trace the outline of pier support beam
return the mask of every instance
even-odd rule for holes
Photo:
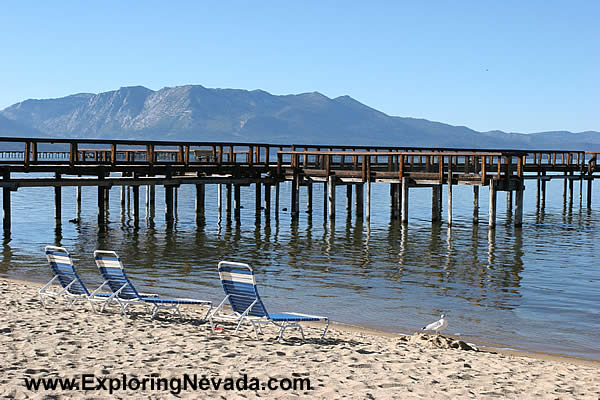
[[[156,186],[154,185],[150,185],[149,187],[150,191],[149,208],[149,216],[150,218],[154,218],[155,212],[155,208],[156,200],[155,202],[156,196]]]
[[[2,187],[3,201],[3,230],[5,236],[9,236],[11,229],[11,190],[7,187]],[[4,173],[3,178],[5,181],[10,179],[10,173]]]
[[[271,185],[269,184],[264,184],[264,201],[263,205],[265,212],[265,216],[267,220],[270,219],[271,201]]]
[[[218,218],[219,222],[220,222],[222,215],[222,184],[217,184],[217,202],[218,214]]]
[[[324,224],[327,220],[328,216],[328,183],[326,180],[323,184],[323,218]]]
[[[312,213],[313,207],[313,186],[311,181],[307,181],[307,201],[306,210],[308,214]]]
[[[105,203],[104,199],[105,191],[104,187],[98,185],[97,190],[97,199],[98,213],[97,217],[99,226],[100,225],[104,225],[106,213],[105,212]]]
[[[82,192],[82,188],[81,186],[77,186],[76,189],[76,217],[79,221],[81,214]]]
[[[541,185],[541,208],[544,209],[545,209],[546,196],[546,180],[542,180]],[[544,174],[545,176],[545,173]]]
[[[179,186],[173,186],[173,213],[176,218],[178,214],[178,192]]]
[[[173,193],[174,187],[171,185],[166,185],[164,186],[165,194],[165,219],[167,223],[168,224],[173,222],[174,216]]]
[[[442,193],[442,185],[432,185],[432,214],[431,218],[432,222],[437,222],[441,220],[441,211],[440,204],[441,204],[440,200]]]
[[[61,225],[62,215],[62,203],[61,188],[60,186],[56,186],[55,188],[54,186],[55,208],[55,221],[57,225]],[[55,177],[58,181],[61,177],[61,174],[55,173]]]
[[[226,218],[229,222],[231,219],[231,215],[232,195],[232,184],[226,184],[226,195],[225,208]]]
[[[299,178],[297,174],[294,174],[292,179],[291,186],[290,206],[290,210],[292,219],[295,219],[298,214],[298,211],[296,207],[297,203],[296,200],[298,196],[298,186],[299,188],[298,182]]]
[[[346,184],[346,207],[347,215],[350,216],[351,216],[352,210],[352,185],[348,184],[347,186]]]
[[[255,183],[255,214],[258,220],[260,220],[262,203],[262,186],[260,182]]]
[[[566,176],[563,180],[563,208],[566,207],[567,201],[567,180]]]
[[[126,185],[122,185],[120,188],[120,202],[121,212],[122,214],[125,213],[126,199],[126,190],[128,190],[127,186]]]
[[[409,193],[409,186],[408,177],[403,177],[402,180],[402,185],[401,208],[401,222],[403,223],[407,223],[408,221]]]
[[[507,201],[506,199],[507,206],[507,210],[511,210],[512,209],[513,201],[513,193],[510,189],[508,192],[507,190]]]
[[[134,226],[138,228],[140,216],[140,206],[139,185],[134,185],[133,187],[132,185],[133,204],[133,208],[132,212],[134,221]]]
[[[328,177],[328,207],[329,213],[328,213],[330,220],[334,220],[335,216],[335,201],[336,187],[335,176],[332,175]]]
[[[358,217],[362,217],[364,212],[364,183],[358,183],[357,185],[356,183],[355,198],[355,204],[356,216]]]
[[[239,184],[235,184],[234,187],[234,216],[236,223],[239,223],[241,219],[241,187]]]
[[[515,197],[515,208],[514,223],[515,227],[521,227],[523,222],[523,189],[522,184],[520,188],[516,190]]]
[[[400,215],[400,184],[394,183],[390,183],[390,211],[391,219],[399,219]]]
[[[591,208],[592,198],[592,184],[593,180],[590,176],[590,179],[588,179],[587,186],[587,196],[586,201],[587,199],[587,208],[589,209]]]
[[[490,229],[494,229],[496,224],[496,197],[497,199],[495,181],[492,179],[489,184],[489,219],[488,223]]]
[[[473,224],[478,224],[479,222],[479,186],[474,184],[473,189]]]
[[[539,209],[541,204],[541,181],[540,177],[542,177],[538,174],[536,181],[536,209]]]
[[[205,184],[196,184],[195,210],[195,214],[196,222],[201,221],[205,214]]]
[[[371,183],[368,179],[366,185],[366,208],[365,212],[366,216],[366,222],[368,226],[370,224],[371,206]]]
[[[571,171],[571,176],[568,183],[569,187],[568,199],[569,207],[572,207],[573,205],[573,189],[574,183],[573,178],[573,174]]]
[[[275,215],[277,219],[279,217],[279,213],[280,195],[280,184],[278,181],[275,186]]]

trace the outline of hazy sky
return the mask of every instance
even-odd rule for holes
[[[346,94],[390,115],[424,118],[478,129],[528,132],[550,130],[600,130],[600,1],[458,1],[400,2],[300,1],[296,2],[238,1],[209,2],[191,1],[76,1],[3,1],[0,16],[0,109],[27,98],[59,97],[80,92],[100,92],[138,84],[156,90],[166,86],[193,84],[222,88],[263,89],[275,95],[318,91],[332,98]]]

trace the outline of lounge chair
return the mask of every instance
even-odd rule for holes
[[[127,276],[119,257],[114,251],[95,250],[94,257],[100,273],[105,280],[101,286],[108,286],[113,293],[106,300],[99,311],[103,311],[106,306],[114,302],[118,303],[121,308],[121,313],[127,316],[127,309],[129,305],[134,304],[152,305],[152,318],[154,318],[157,312],[162,309],[175,309],[181,319],[180,305],[207,305],[209,309],[204,319],[206,319],[212,308],[212,302],[203,300],[178,298],[165,298],[139,293],[133,284]]]
[[[62,297],[68,300],[71,306],[78,300],[87,301],[95,312],[94,302],[103,302],[112,294],[108,293],[99,293],[97,289],[93,292],[90,292],[85,285],[76,272],[72,261],[72,257],[66,249],[62,247],[52,246],[46,246],[45,251],[47,259],[54,277],[44,286],[39,291],[39,295],[43,306],[46,306],[44,299]],[[55,282],[62,288],[58,291],[51,291],[50,288]]]
[[[258,292],[254,272],[248,264],[234,262],[220,261],[218,267],[220,278],[226,297],[210,315],[209,320],[214,331],[214,320],[237,321],[236,334],[244,320],[251,323],[258,339],[259,324],[265,324],[272,323],[279,327],[278,342],[282,338],[287,327],[295,327],[299,329],[304,340],[304,334],[299,322],[316,321],[326,321],[326,325],[320,339],[323,339],[329,327],[329,321],[327,317],[295,313],[268,313]],[[226,302],[229,302],[233,312],[225,315],[223,308]]]

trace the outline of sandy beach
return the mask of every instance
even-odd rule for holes
[[[289,330],[283,343],[276,342],[276,327],[268,327],[257,341],[248,326],[235,335],[230,325],[224,325],[222,331],[211,334],[208,324],[201,321],[203,309],[185,308],[183,321],[165,311],[152,321],[143,307],[136,308],[130,317],[122,317],[114,307],[101,314],[93,313],[87,304],[80,303],[71,309],[64,300],[52,302],[48,308],[43,308],[37,294],[39,284],[0,279],[0,342],[0,396],[11,398],[132,398],[293,398],[301,396],[330,399],[345,398],[364,399],[413,398],[600,398],[600,363],[533,355],[514,355],[497,352],[464,350],[461,342],[435,335],[400,336],[356,329],[334,324],[323,341],[318,340],[321,326],[305,328],[306,342],[301,342],[297,331]],[[27,389],[24,378],[72,378],[83,379],[90,379],[86,387],[99,390]],[[243,387],[245,374],[249,384],[277,379],[278,390],[228,390],[227,381]],[[183,381],[185,375],[213,383],[221,383],[217,391],[213,387],[182,390],[177,380]],[[174,381],[168,387],[150,388],[151,380]],[[146,390],[129,387],[123,390],[124,383],[139,384],[146,377]],[[305,388],[285,390],[294,379]],[[109,385],[121,387],[111,391]]]

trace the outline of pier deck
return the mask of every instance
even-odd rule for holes
[[[240,215],[240,186],[256,185],[256,214],[258,219],[263,208],[269,213],[271,205],[271,186],[276,188],[276,211],[279,203],[279,183],[292,181],[291,216],[297,219],[299,211],[299,187],[308,187],[307,211],[312,212],[312,184],[322,183],[327,194],[323,205],[325,218],[334,218],[336,186],[346,186],[347,209],[351,210],[353,187],[356,213],[370,222],[371,183],[386,183],[390,185],[390,204],[392,217],[408,222],[409,189],[413,187],[432,187],[432,221],[440,221],[442,208],[442,186],[447,185],[447,223],[452,225],[452,186],[457,185],[473,185],[474,223],[478,223],[479,186],[489,186],[489,227],[494,228],[496,221],[496,197],[498,191],[505,191],[511,202],[515,193],[515,226],[522,225],[524,180],[536,180],[537,206],[545,206],[546,181],[563,178],[563,199],[572,206],[574,182],[579,182],[581,196],[584,180],[587,184],[587,206],[591,207],[592,183],[600,170],[596,160],[599,153],[576,151],[429,148],[410,147],[291,145],[251,143],[173,142],[161,141],[48,139],[44,138],[0,138],[0,186],[3,190],[3,226],[5,234],[10,234],[11,191],[29,187],[53,187],[55,192],[55,213],[57,224],[61,219],[61,187],[77,186],[77,206],[80,211],[82,185],[98,187],[98,222],[105,223],[109,189],[114,186],[132,189],[135,223],[139,220],[139,186],[146,186],[149,202],[154,202],[154,186],[164,185],[167,223],[173,219],[173,193],[182,184],[196,184],[196,216],[200,219],[205,211],[204,193],[206,183],[219,185],[219,211],[221,206],[222,185],[226,190],[226,213],[231,216],[232,188],[234,193],[233,211],[237,222]],[[124,204],[123,189],[120,201]],[[264,186],[264,203],[261,198]]]

